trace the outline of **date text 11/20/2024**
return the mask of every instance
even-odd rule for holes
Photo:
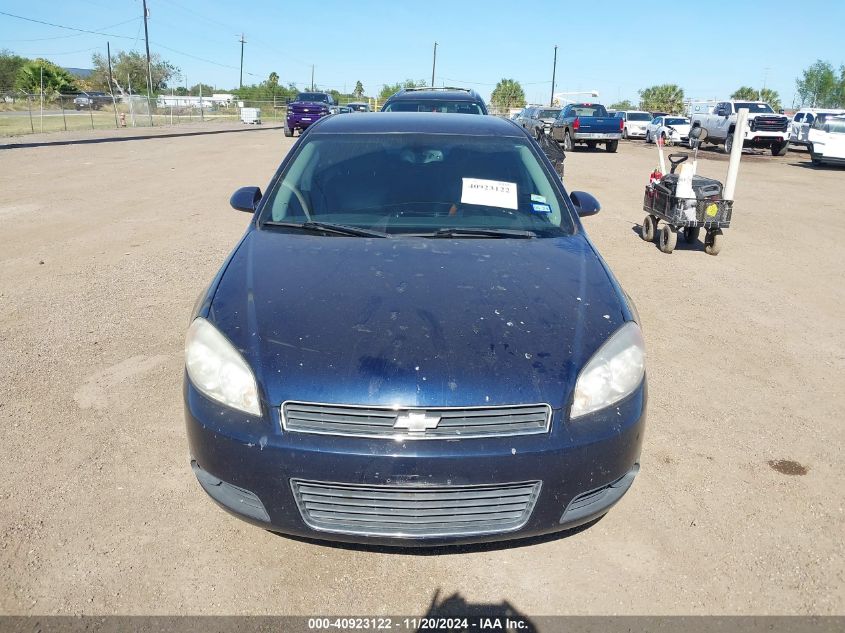
[[[524,619],[517,617],[409,617],[402,618],[380,617],[338,617],[330,618],[308,618],[308,629],[316,631],[331,630],[396,630],[419,631],[425,630],[440,631],[466,631],[470,630],[489,631],[507,631],[530,630],[530,624]]]

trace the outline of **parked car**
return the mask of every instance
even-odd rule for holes
[[[524,129],[536,139],[540,137],[540,131],[550,135],[553,123],[561,112],[561,108],[555,107],[534,107],[527,109],[520,121]]]
[[[624,121],[608,115],[604,105],[589,103],[566,104],[552,127],[551,137],[562,144],[565,151],[572,151],[576,143],[586,144],[591,148],[595,148],[599,143],[603,143],[607,152],[616,152],[621,138]]]
[[[110,105],[113,103],[111,95],[109,93],[99,92],[84,92],[74,98],[73,104],[76,110],[91,109],[99,109],[106,105]]]
[[[346,105],[353,112],[369,112],[371,111],[369,103],[365,102],[352,102]]]
[[[326,118],[307,129],[262,194],[257,186],[237,190],[231,206],[250,214],[247,230],[195,306],[185,344],[184,404],[192,468],[202,488],[226,510],[265,529],[306,537],[387,545],[428,545],[509,539],[556,532],[591,522],[607,512],[628,490],[638,472],[647,400],[643,341],[635,308],[586,235],[579,218],[599,211],[598,201],[583,192],[568,193],[536,143],[513,123],[499,117],[398,113],[388,116],[374,113]]]
[[[458,88],[410,88],[401,90],[390,97],[381,108],[381,112],[426,112],[472,114],[488,114],[488,110],[481,96],[473,90]]]
[[[675,116],[660,116],[652,120],[646,127],[645,139],[647,143],[656,142],[658,138],[662,138],[665,144],[670,145],[674,144],[689,143],[690,121],[688,118]]]
[[[845,116],[838,115],[822,117],[817,115],[808,132],[807,144],[813,164],[818,166],[823,164],[840,165],[845,165]]]
[[[622,139],[633,138],[644,138],[646,133],[646,126],[653,118],[650,113],[642,111],[617,111],[612,115],[623,120]]]
[[[296,131],[302,132],[312,124],[324,117],[329,116],[337,106],[331,94],[323,92],[304,92],[298,94],[294,100],[288,106],[284,129],[284,135],[291,138]]]
[[[797,145],[807,146],[809,129],[817,118],[824,118],[830,116],[845,114],[845,109],[829,109],[809,108],[800,110],[796,112],[790,124],[790,143]]]
[[[769,148],[774,156],[783,156],[787,153],[789,144],[789,119],[785,116],[776,114],[767,103],[760,101],[724,101],[718,103],[711,113],[699,113],[692,116],[691,123],[693,127],[699,126],[707,130],[707,141],[714,144],[723,144],[727,154],[731,151],[738,109],[745,109],[749,110],[746,128],[742,133],[744,147],[762,147]]]

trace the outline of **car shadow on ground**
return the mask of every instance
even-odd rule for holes
[[[500,541],[487,543],[414,547],[404,546],[390,546],[350,543],[277,533],[272,533],[281,538],[297,541],[302,543],[336,549],[386,554],[424,556],[438,556],[498,551],[522,548],[565,539],[575,536],[597,524],[605,515],[583,525],[567,530],[539,536]],[[326,538],[332,538],[328,533]]]
[[[538,629],[534,622],[526,615],[522,613],[506,600],[498,603],[470,603],[458,592],[440,600],[441,589],[435,591],[426,613],[418,619],[422,620],[416,630],[448,630],[457,633],[462,633],[480,628],[492,628],[498,630],[518,630],[523,633],[535,633]],[[453,625],[446,627],[440,626],[439,618],[452,618],[458,621],[443,623]],[[465,618],[468,620],[466,628],[460,620]]]
[[[809,159],[802,162],[793,162],[789,163],[790,166],[794,166],[816,171],[823,171],[827,170],[836,171],[845,171],[845,165],[837,165],[827,164],[815,165]]]

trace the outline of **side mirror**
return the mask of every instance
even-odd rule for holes
[[[236,210],[252,213],[255,211],[262,196],[262,193],[259,187],[250,186],[252,187],[243,187],[235,191],[230,198],[230,205]]]
[[[570,193],[570,198],[575,207],[580,218],[597,214],[601,208],[600,204],[596,198],[590,194],[582,191],[574,191]]]

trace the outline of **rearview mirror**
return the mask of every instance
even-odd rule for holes
[[[696,124],[690,131],[688,136],[692,139],[696,139],[701,141],[707,138],[708,134],[706,129]]]
[[[249,187],[243,187],[235,191],[230,198],[230,205],[236,210],[252,213],[255,211],[262,196],[262,193],[259,187],[251,186]]]
[[[580,218],[597,214],[601,208],[600,204],[595,197],[588,193],[580,191],[574,191],[570,194],[570,198],[575,207]]]

